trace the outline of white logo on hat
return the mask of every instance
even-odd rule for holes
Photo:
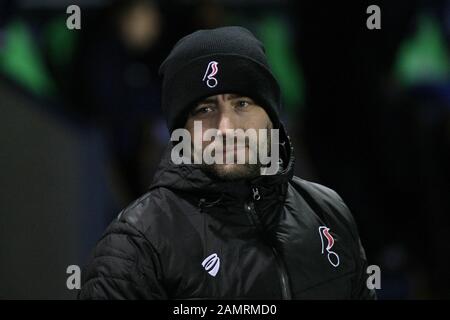
[[[214,75],[216,75],[218,71],[218,62],[214,61],[212,61],[208,63],[208,65],[202,81],[205,81],[206,78],[206,83],[209,88],[213,88],[217,86],[218,82],[218,81],[215,77],[214,79]]]

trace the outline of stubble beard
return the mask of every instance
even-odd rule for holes
[[[209,175],[217,179],[226,181],[245,180],[249,180],[261,175],[261,171],[262,165],[258,159],[256,164],[245,163],[243,164],[238,164],[234,163],[230,164],[202,164],[202,170],[206,172]],[[271,151],[271,137],[270,132],[272,127],[268,125],[266,129],[267,129],[267,134],[266,141],[269,155]],[[251,152],[249,147],[247,143],[246,144],[248,148],[247,152]],[[248,156],[247,161],[248,163]]]

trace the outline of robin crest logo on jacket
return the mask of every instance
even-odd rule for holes
[[[202,81],[206,81],[206,83],[209,88],[213,88],[217,86],[218,82],[218,81],[214,76],[217,74],[218,70],[218,62],[214,61],[210,61],[208,64],[206,71],[202,80]]]
[[[329,232],[329,228],[325,226],[319,226],[319,231],[322,247],[321,253],[324,254],[326,250],[328,260],[332,266],[336,267],[339,266],[340,260],[338,254],[331,250],[333,246],[335,241],[331,234]],[[326,246],[325,244],[326,241]]]

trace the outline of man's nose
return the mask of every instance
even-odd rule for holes
[[[235,125],[236,120],[232,112],[226,111],[220,111],[218,115],[217,123],[217,127],[218,131],[224,135],[226,134],[226,130],[235,129],[236,123]]]

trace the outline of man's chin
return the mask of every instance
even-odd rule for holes
[[[255,164],[215,164],[211,165],[207,165],[204,167],[207,172],[212,175],[222,180],[232,181],[235,180],[250,179],[260,175],[260,166]]]

